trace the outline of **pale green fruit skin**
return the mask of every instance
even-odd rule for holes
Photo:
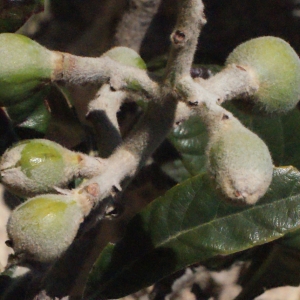
[[[124,65],[134,67],[145,70],[147,68],[145,63],[138,53],[132,49],[127,47],[119,46],[121,47],[115,47],[103,54],[103,56],[107,56],[116,61]]]
[[[211,175],[213,176],[218,189],[220,189],[227,199],[230,199],[242,204],[253,204],[266,193],[272,179],[273,169],[272,160],[268,149],[264,142],[254,133],[247,129],[234,118],[233,119],[225,120],[223,125],[211,137],[208,149],[208,169]]]
[[[114,47],[102,55],[106,56],[126,66],[133,67],[144,70],[148,69],[144,61],[137,52],[130,48],[121,46],[119,47]],[[141,87],[139,83],[135,80],[128,79],[127,83],[127,87],[132,90],[137,91],[141,90]]]
[[[30,199],[16,208],[12,213],[9,219],[7,226],[8,237],[13,243],[13,248],[17,256],[24,255],[26,259],[45,263],[53,261],[57,258],[67,249],[74,239],[77,233],[80,224],[83,220],[83,213],[75,200],[71,196],[61,195],[42,195]]]
[[[300,99],[300,61],[298,56],[291,46],[286,42],[279,38],[268,36],[264,36],[250,40],[238,46],[227,58],[226,65],[233,64],[252,68],[259,83],[259,88],[254,97],[254,102],[258,104],[259,109],[268,113],[284,113],[294,108]]]
[[[54,143],[49,142],[32,140],[27,142],[21,153],[20,166],[22,171],[27,177],[36,181],[42,180],[44,185],[51,186],[60,181],[62,176],[64,175],[64,171],[65,163],[61,152]]]
[[[18,195],[26,197],[34,196],[38,194],[55,191],[55,187],[63,187],[73,178],[79,167],[78,154],[67,149],[54,142],[43,139],[35,139],[31,140],[23,141],[5,152],[1,160],[1,181],[10,191]]]
[[[51,51],[50,51],[34,41],[22,35],[11,33],[1,33],[0,38],[0,106],[8,106],[16,104],[34,93],[34,91],[42,85],[50,81],[53,68],[53,61]]]

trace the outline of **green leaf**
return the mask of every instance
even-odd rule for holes
[[[2,155],[6,150],[9,147],[13,144],[18,141],[18,138],[16,134],[13,129],[13,127],[3,108],[0,108],[0,155]]]
[[[51,118],[51,114],[43,102],[38,104],[32,112],[22,123],[18,124],[18,126],[16,127],[31,129],[41,133],[45,133],[47,131],[49,123]]]
[[[183,164],[186,167],[187,171],[193,175],[196,175],[205,171],[206,165],[206,160],[205,151],[208,140],[208,135],[204,125],[201,120],[199,116],[191,116],[188,120],[177,126],[169,136],[169,139],[181,155]]]
[[[15,125],[19,124],[26,120],[37,108],[43,104],[45,99],[47,99],[47,97],[50,91],[50,87],[46,86],[36,93],[25,99],[21,102],[11,106],[5,108],[6,111],[9,117],[13,123]]]
[[[44,6],[44,0],[20,0],[16,1],[0,1],[0,32],[14,32],[22,26],[31,15],[35,13],[40,11]]]
[[[289,113],[281,118],[282,125],[283,129],[284,147],[284,155],[281,161],[281,163],[286,165],[290,164],[300,169],[300,129],[299,131],[300,125],[300,112],[298,109],[294,109]]]
[[[199,175],[176,186],[167,192],[165,196],[157,199],[129,222],[125,235],[119,243],[107,246],[98,259],[88,279],[85,299],[118,298],[150,285],[166,276],[197,262],[219,255],[225,255],[237,252],[278,239],[288,233],[300,228],[300,175],[299,171],[291,167],[275,169],[272,183],[266,195],[254,206],[239,207],[230,205],[220,200],[206,175]]]

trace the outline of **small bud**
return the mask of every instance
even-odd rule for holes
[[[227,58],[226,65],[235,64],[242,67],[246,70],[253,73],[257,80],[259,85],[258,91],[254,94],[252,99],[259,109],[269,113],[284,113],[294,108],[300,99],[300,61],[298,56],[291,46],[282,39],[269,36],[252,39],[238,46]]]
[[[76,195],[51,195],[41,195],[30,199],[16,208],[12,213],[7,224],[7,232],[16,256],[18,256],[22,259],[43,262],[51,262],[57,258],[67,249],[74,239],[77,233],[80,223],[84,220],[84,215],[80,206],[74,198]]]
[[[249,204],[253,204],[266,193],[272,179],[273,169],[272,160],[268,149],[264,142],[255,134],[246,128],[235,118],[230,113],[219,121],[220,123],[218,127],[214,127],[214,131],[211,134],[207,152],[208,158],[208,170],[214,179],[217,186],[225,196],[228,199]]]
[[[18,34],[8,33],[1,33],[0,38],[0,106],[8,106],[13,105],[19,102],[33,94],[45,84],[50,82],[51,77],[56,65],[56,54],[45,48],[36,42],[27,37]]]
[[[64,187],[78,172],[79,165],[81,157],[78,154],[67,149],[54,142],[42,139],[35,139],[22,142],[9,149],[3,154],[0,165],[1,179],[2,183],[13,193],[23,196],[32,196],[43,193],[54,191],[54,187]]]

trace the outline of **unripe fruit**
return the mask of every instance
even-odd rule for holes
[[[6,33],[1,33],[0,38],[0,106],[10,106],[22,101],[25,98],[33,94],[43,85],[49,82],[56,64],[56,56],[55,52],[52,52],[29,38],[18,34]]]
[[[243,126],[237,119],[230,115],[228,119],[225,118],[220,121],[220,126],[211,135],[207,152],[208,158],[208,168],[210,173],[213,177],[217,186],[225,196],[228,199],[236,201],[240,203],[253,204],[266,193],[272,179],[273,169],[272,160],[268,149],[264,142],[255,134]]]
[[[146,69],[147,67],[145,63],[138,53],[132,49],[127,47],[119,46],[121,47],[115,47],[103,54],[103,56],[107,56],[116,61],[124,65],[134,67],[141,69]]]
[[[253,96],[254,103],[257,104],[259,110],[262,110],[268,113],[284,113],[294,108],[300,99],[300,61],[298,56],[291,46],[282,39],[269,36],[252,39],[238,46],[227,58],[226,64],[236,64],[253,73],[259,85],[258,91]]]
[[[78,172],[80,157],[78,154],[67,149],[54,142],[42,139],[26,140],[18,144],[5,152],[2,157],[0,166],[1,178],[2,183],[13,193],[23,196],[32,196],[43,193],[55,191],[54,187],[64,187],[73,177]]]
[[[132,49],[127,47],[115,47],[103,54],[103,56],[107,56],[112,59],[126,66],[133,67],[135,67],[139,69],[146,70],[147,68],[146,64],[145,63],[138,53]],[[139,83],[135,80],[128,79],[127,84],[127,88],[128,88],[135,91],[139,91],[141,88]]]
[[[42,195],[30,199],[16,208],[12,213],[7,224],[7,230],[9,238],[12,242],[13,247],[15,254],[21,258],[28,260],[32,260],[42,262],[50,262],[56,259],[65,251],[75,238],[80,224],[83,220],[84,216],[81,209],[73,195]]]

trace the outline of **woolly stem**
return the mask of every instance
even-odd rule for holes
[[[200,78],[196,78],[195,81],[200,85],[211,92],[219,96],[219,104],[225,101],[230,100],[239,96],[241,97],[250,96],[254,94],[258,89],[259,87],[257,79],[254,73],[250,69],[246,69],[237,65],[232,64],[234,65],[230,65],[214,76],[207,80],[204,80]]]
[[[187,75],[189,76],[195,52],[200,31],[206,22],[204,11],[204,6],[201,0],[183,0],[179,2],[180,8],[176,24],[172,34],[171,35],[171,44],[172,42],[171,50],[167,65],[165,74],[164,76],[165,80],[170,82],[173,87],[183,75]]]
[[[148,76],[147,71],[135,67],[127,66],[117,62],[106,56],[96,58],[75,56],[67,53],[56,52],[56,56],[55,69],[52,76],[52,82],[65,82],[80,85],[87,83],[102,83],[109,82],[111,87],[116,90],[123,89],[136,92],[137,91],[149,95],[156,95],[158,92],[158,84]]]

